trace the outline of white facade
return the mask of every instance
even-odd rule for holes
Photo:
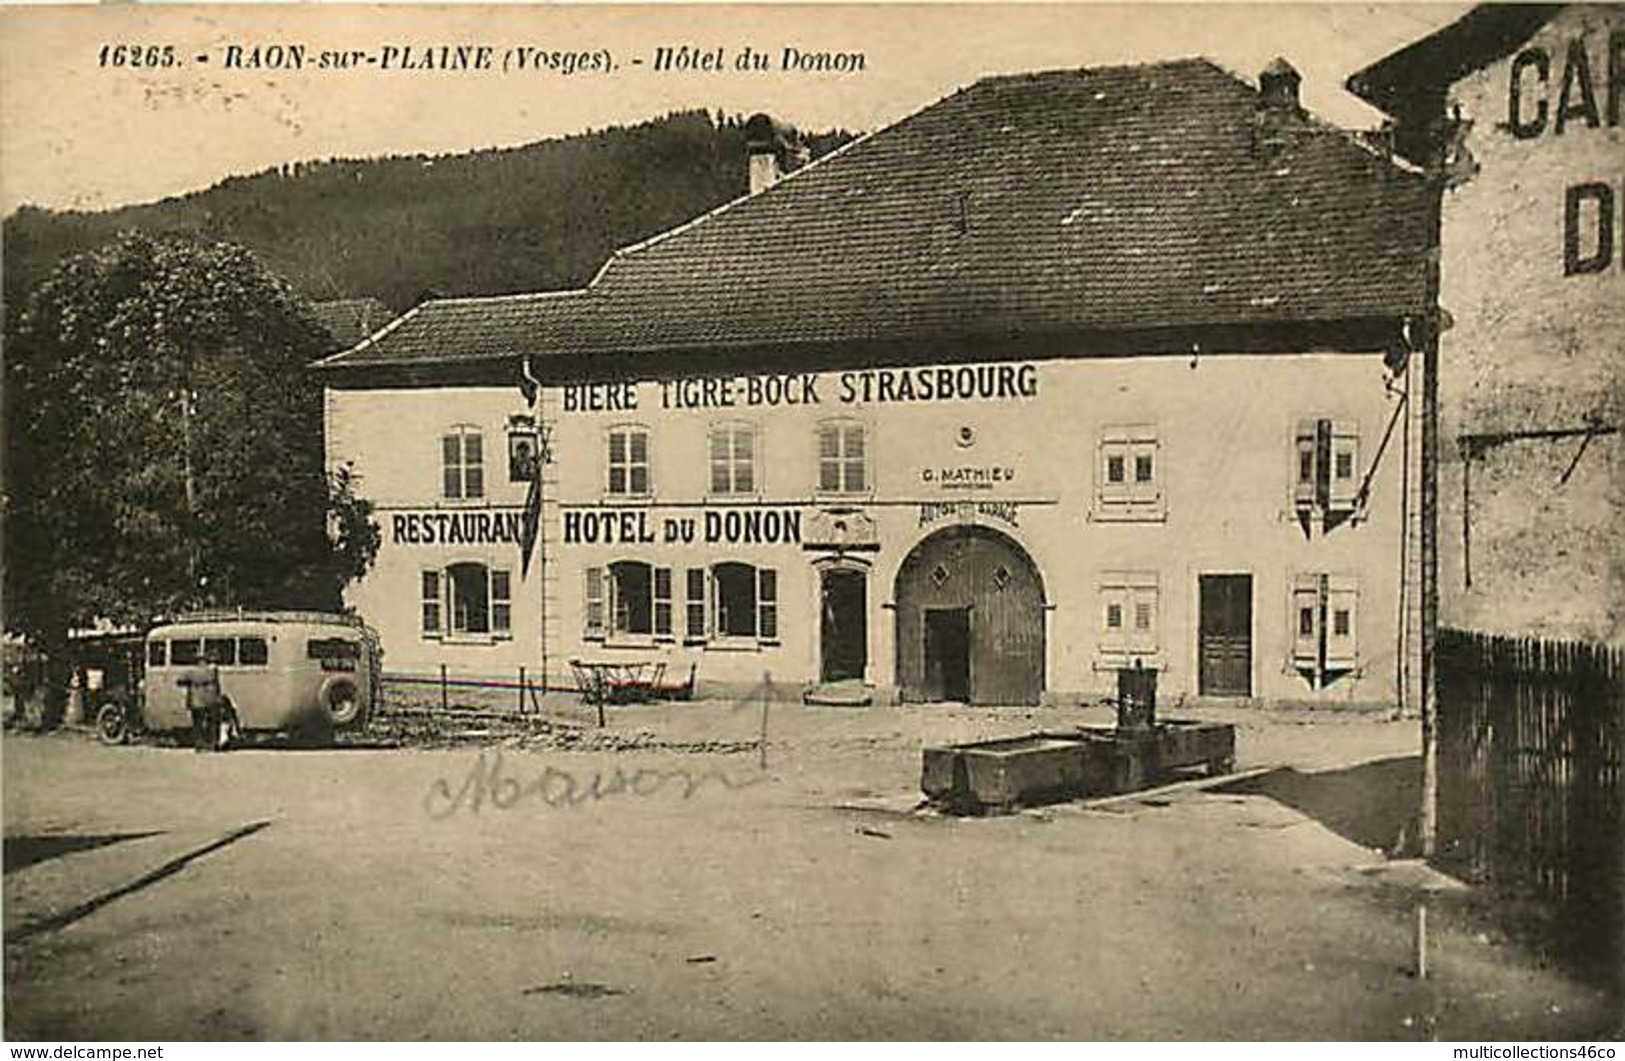
[[[695,668],[702,694],[745,690],[767,677],[792,696],[827,678],[861,678],[877,695],[1003,702],[1093,695],[1115,689],[1116,669],[1133,661],[1160,670],[1161,696],[1206,693],[1289,700],[1393,702],[1398,668],[1402,429],[1382,446],[1398,404],[1379,354],[1234,354],[1216,353],[939,365],[570,385],[545,380],[538,410],[551,436],[536,557],[526,575],[511,530],[523,515],[527,483],[508,481],[509,418],[531,411],[517,388],[328,389],[330,462],[352,464],[385,532],[378,563],[349,599],[381,631],[389,673],[512,679],[521,665],[568,683],[568,661],[664,661],[674,677]],[[447,572],[464,563],[511,573],[508,629],[453,629],[458,603]],[[445,439],[460,430],[481,432],[485,482],[477,499],[447,497]],[[425,616],[424,578],[437,572],[440,611]],[[955,638],[969,636],[964,675],[957,673]],[[970,596],[947,600],[970,577],[981,580]]]

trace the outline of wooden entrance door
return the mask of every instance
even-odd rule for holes
[[[924,538],[901,563],[895,585],[897,679],[905,701],[943,699],[948,688],[963,680],[967,688],[961,698],[977,704],[1010,705],[1038,703],[1045,683],[1045,592],[1037,566],[1015,541],[993,528],[970,524],[949,526]],[[963,630],[968,666],[960,669],[955,640]],[[936,611],[964,612],[963,619],[929,618]]]
[[[928,700],[968,702],[971,695],[971,610],[967,608],[929,609],[925,610],[924,635],[925,693]]]
[[[1199,674],[1199,690],[1202,695],[1225,696],[1251,696],[1251,677],[1252,577],[1241,575],[1200,575]]]
[[[863,678],[867,662],[867,636],[866,574],[858,570],[834,569],[823,572],[821,583],[821,681],[829,682]]]

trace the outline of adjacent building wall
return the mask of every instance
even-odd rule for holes
[[[1449,100],[1470,123],[1443,203],[1441,305],[1454,323],[1441,340],[1441,623],[1479,630],[1618,641],[1625,639],[1625,549],[1621,548],[1625,502],[1625,442],[1619,437],[1508,438],[1525,433],[1625,424],[1625,98],[1625,7],[1572,6],[1563,11],[1516,53],[1456,83]]]

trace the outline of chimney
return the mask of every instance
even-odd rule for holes
[[[754,195],[777,183],[782,177],[808,161],[810,154],[794,128],[765,114],[758,113],[747,120],[744,128],[749,164],[749,191]]]
[[[1294,114],[1300,113],[1299,91],[1301,77],[1294,67],[1282,57],[1277,57],[1262,70],[1259,76],[1260,107],[1281,113]]]
[[[1299,98],[1300,74],[1283,58],[1277,57],[1259,73],[1259,97],[1254,116],[1254,150],[1261,158],[1273,159],[1290,146],[1303,116]]]

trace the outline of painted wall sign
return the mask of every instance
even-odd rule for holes
[[[1038,397],[1038,370],[1034,363],[859,370],[832,374],[804,373],[660,380],[646,396],[634,381],[564,385],[561,408],[565,413],[638,412],[642,398],[649,397],[651,406],[665,410],[843,405],[909,402],[1026,400]]]
[[[993,519],[1014,526],[1018,526],[1018,503],[987,501],[922,502],[919,508],[919,526],[925,526],[941,520],[954,518],[969,520],[977,516]]]
[[[1620,128],[1625,110],[1625,28],[1611,29],[1599,52],[1594,53],[1585,34],[1570,37],[1559,62],[1544,46],[1527,47],[1512,60],[1508,86],[1506,130],[1516,139],[1531,140],[1547,135],[1558,137],[1588,130]],[[1564,192],[1563,274],[1568,277],[1606,272],[1617,259],[1625,272],[1625,227],[1625,186],[1618,196],[1607,179],[1589,179],[1569,185]],[[1622,232],[1616,241],[1616,227]]]
[[[562,543],[566,545],[633,544],[726,544],[730,545],[797,544],[801,542],[801,511],[790,508],[730,508],[669,515],[646,509],[566,511],[562,515]]]
[[[523,514],[518,511],[428,511],[424,512],[396,512],[390,517],[392,544],[417,545],[472,545],[511,544],[517,545],[521,542]]]
[[[1013,482],[1016,477],[1016,468],[1007,466],[965,466],[961,467],[938,467],[921,469],[921,481],[929,485],[933,484],[945,490],[989,490],[1000,484]]]

